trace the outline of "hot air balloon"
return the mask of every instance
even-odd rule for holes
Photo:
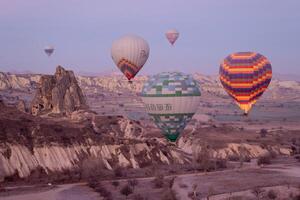
[[[117,66],[127,78],[129,80],[135,77],[135,76],[143,66],[147,60],[149,56],[149,51],[150,51],[148,43],[142,38],[138,36],[132,35],[127,35],[120,38],[113,42],[111,51],[111,55],[114,62]]]
[[[171,44],[174,45],[175,41],[177,40],[179,36],[179,32],[175,29],[171,29],[169,30],[165,33],[166,37]]]
[[[54,47],[52,46],[46,46],[44,49],[45,53],[49,56],[51,56],[54,51]]]
[[[221,63],[219,72],[220,78],[221,83],[227,92],[235,101],[242,111],[243,110],[245,115],[247,115],[252,106],[255,104],[258,99],[264,92],[267,88],[271,80],[272,76],[272,70],[271,65],[267,58],[262,55],[258,53],[250,52],[238,52],[230,55]]]
[[[175,142],[179,135],[183,130],[187,124],[191,119],[196,111],[199,104],[199,99],[201,94],[198,85],[190,75],[186,75],[178,72],[165,72],[152,76],[144,85],[141,94],[142,101],[144,102],[147,112],[153,120],[157,127],[161,129],[163,133],[171,142]]]

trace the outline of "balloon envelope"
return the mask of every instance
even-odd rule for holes
[[[196,111],[199,104],[199,99],[201,94],[199,88],[197,84],[191,76],[187,75],[177,72],[165,72],[153,76],[145,83],[142,91],[141,96],[146,108],[147,112],[154,121],[157,126],[163,131],[163,133],[170,141],[175,142],[180,133],[181,133]]]
[[[171,44],[174,45],[174,44],[178,38],[179,37],[179,33],[176,29],[172,29],[170,30],[169,30],[165,33],[166,37]]]
[[[46,46],[44,49],[45,53],[49,56],[51,56],[52,55],[54,51],[54,47],[52,46]]]
[[[142,38],[138,36],[132,35],[127,35],[120,38],[113,42],[111,51],[111,55],[114,62],[117,66],[127,78],[128,80],[132,79],[136,75],[146,62],[149,56],[150,49],[148,43]]]
[[[272,68],[270,63],[267,58],[262,55],[258,53],[250,52],[238,52],[230,55],[221,63],[220,68],[219,74],[221,83],[227,92],[235,101],[242,110],[247,114],[251,108],[253,104],[255,104],[257,100],[264,92],[267,88],[272,78]]]

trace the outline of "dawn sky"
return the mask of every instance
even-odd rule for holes
[[[156,0],[28,0],[0,0],[0,71],[30,71],[38,73],[53,73],[56,65],[61,65],[76,72],[91,72],[96,74],[117,69],[110,56],[110,50],[113,40],[125,34],[132,33],[140,36],[146,39],[150,46],[150,56],[141,73],[154,73],[165,71],[199,72],[205,74],[217,74],[221,60],[229,54],[238,51],[256,51],[266,56],[271,61],[274,73],[291,74],[300,74],[300,0],[294,0]],[[174,47],[167,42],[164,33],[171,28],[176,28],[181,34]],[[43,51],[43,47],[50,44],[57,49],[49,59]]]

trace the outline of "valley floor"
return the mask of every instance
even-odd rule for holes
[[[294,159],[289,157],[284,157],[273,160],[272,164],[264,167],[257,167],[251,164],[246,165],[242,168],[233,169],[216,172],[202,173],[186,174],[170,176],[166,176],[165,179],[175,177],[175,181],[172,189],[174,190],[178,198],[182,200],[189,199],[188,194],[194,190],[192,188],[195,183],[197,186],[197,199],[205,199],[209,195],[211,199],[219,200],[240,197],[240,199],[255,199],[253,192],[254,188],[258,188],[262,196],[267,195],[268,191],[272,190],[276,192],[279,199],[290,199],[290,195],[300,195],[300,163]],[[38,189],[34,192],[30,189],[24,189],[23,193],[18,191],[14,194],[13,190],[8,194],[0,193],[1,200],[38,200],[42,199],[49,200],[90,200],[103,199],[100,195],[89,188],[83,183],[77,184],[73,184],[57,185],[51,189],[39,191]],[[145,178],[137,178],[138,184],[134,190],[134,194],[129,195],[127,199],[133,199],[134,195],[139,194],[149,200],[162,199],[161,195],[165,192],[165,188],[155,188],[153,184],[154,177],[149,177]],[[102,181],[100,184],[112,193],[112,198],[116,200],[121,200],[126,198],[120,192],[121,188],[127,184],[128,179],[118,179],[119,185],[116,187],[112,185],[112,181]]]

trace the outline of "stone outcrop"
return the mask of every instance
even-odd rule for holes
[[[77,167],[76,163],[80,163],[82,158],[97,158],[103,162],[105,167],[110,170],[117,166],[133,168],[138,168],[149,165],[153,162],[166,164],[177,163],[183,163],[187,162],[187,158],[180,151],[172,150],[155,145],[148,145],[145,143],[141,143],[125,145],[111,145],[91,144],[85,143],[87,144],[74,144],[68,147],[56,144],[44,146],[38,146],[33,148],[32,151],[25,146],[21,145],[7,144],[3,147],[0,146],[0,181],[5,177],[10,176],[16,173],[22,178],[29,176],[32,171],[39,167],[45,170],[46,173],[55,172],[61,172],[64,170],[71,170]]]
[[[25,101],[23,100],[19,100],[18,104],[17,105],[17,109],[22,112],[26,112],[26,108]]]
[[[37,115],[51,113],[67,114],[68,115],[74,111],[87,108],[86,101],[81,89],[78,84],[74,74],[72,71],[67,71],[62,66],[58,66],[54,75],[45,75],[41,77],[39,82],[39,86],[36,93],[34,98],[31,104],[31,111],[33,115]]]

